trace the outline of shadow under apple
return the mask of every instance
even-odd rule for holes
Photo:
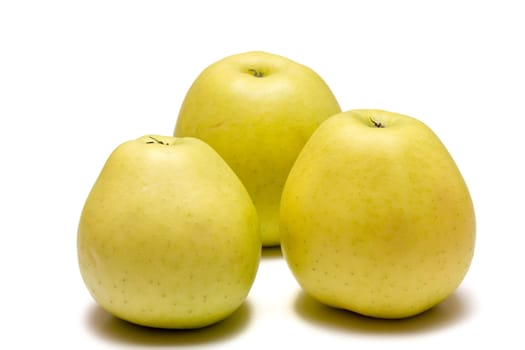
[[[281,248],[280,246],[273,246],[269,247],[264,247],[262,248],[261,257],[263,259],[279,259],[283,257],[282,253]]]
[[[94,303],[88,311],[86,319],[87,326],[97,335],[104,338],[117,343],[138,344],[153,346],[192,344],[203,344],[213,342],[217,342],[226,340],[240,333],[249,323],[251,316],[251,308],[247,300],[243,305],[227,318],[215,324],[203,328],[186,330],[151,328],[133,324],[113,316]]]
[[[295,301],[295,310],[300,317],[313,324],[339,331],[359,333],[372,333],[376,335],[387,334],[391,335],[396,334],[401,335],[435,331],[452,325],[466,318],[472,310],[470,303],[469,296],[463,291],[457,290],[454,294],[436,306],[418,315],[409,318],[393,320],[376,318],[364,316],[350,311],[329,307],[319,302],[302,291],[299,292]]]

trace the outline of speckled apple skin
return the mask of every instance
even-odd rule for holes
[[[240,180],[212,148],[197,139],[156,136],[146,136],[122,144],[111,154],[86,200],[79,223],[77,244],[80,270],[85,283],[97,303],[113,315],[139,325],[163,328],[198,328],[212,324],[229,316],[244,302],[255,278],[261,252],[261,243],[256,210]]]
[[[285,259],[297,280],[306,292],[324,304],[379,318],[402,318],[412,316],[427,310],[445,299],[459,286],[470,266],[475,246],[475,215],[472,200],[465,182],[449,152],[429,127],[414,118],[379,110],[356,110],[341,113],[330,118],[317,129],[300,154],[286,182],[281,202],[281,243]]]

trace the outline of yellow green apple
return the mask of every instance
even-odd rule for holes
[[[198,328],[212,324],[229,316],[244,302],[255,278],[261,252],[261,244],[256,210],[245,188],[232,170],[212,148],[199,139],[157,135],[147,135],[122,143],[111,153],[88,196],[81,214],[77,237],[78,262],[85,285],[97,303],[111,314],[130,322],[145,326],[163,328]]]
[[[181,107],[174,132],[174,136],[190,136],[202,139],[216,150],[237,174],[249,192],[257,209],[260,221],[262,242],[265,247],[279,245],[279,205],[282,189],[289,171],[299,152],[313,132],[324,119],[342,111],[333,93],[321,77],[310,68],[284,57],[266,52],[255,51],[242,53],[226,57],[205,68],[193,83],[186,95]]]
[[[475,242],[475,216],[473,203],[464,179],[451,155],[435,133],[421,121],[408,116],[381,110],[351,110],[334,115],[320,125],[297,158],[284,187],[281,205],[281,246],[287,263],[296,279],[305,292],[324,304],[379,318],[404,318],[418,314],[438,304],[452,294],[464,279],[473,257]]]

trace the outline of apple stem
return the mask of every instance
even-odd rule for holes
[[[255,69],[249,69],[248,71],[252,73],[254,76],[259,78],[264,76],[264,73]]]
[[[369,119],[373,125],[374,126],[377,128],[384,128],[385,126],[384,124],[375,120],[371,117],[369,117]]]
[[[155,143],[163,145],[168,145],[168,143],[163,142],[163,141],[156,138],[152,136],[148,136],[149,138],[153,140],[154,141],[149,141],[145,142],[148,144],[152,144]]]

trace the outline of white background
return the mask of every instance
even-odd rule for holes
[[[431,349],[484,345],[523,349],[524,277],[524,149],[523,127],[525,94],[525,12],[519,2],[503,1],[229,1],[0,1],[0,205],[0,348],[36,348],[105,349],[161,347],[222,348],[315,347],[357,349]],[[470,271],[456,293],[442,305],[416,318],[393,322],[369,319],[322,307],[301,292],[278,251],[265,251],[256,280],[244,306],[227,321],[200,331],[158,331],[136,327],[113,318],[97,307],[81,280],[76,259],[76,230],[82,206],[108,154],[121,142],[149,133],[172,134],[184,93],[203,68],[224,56],[250,50],[263,50],[287,56],[314,69],[329,84],[344,110],[356,108],[379,108],[407,114],[425,121],[441,138],[459,165],[474,198],[478,224],[476,252]]]

